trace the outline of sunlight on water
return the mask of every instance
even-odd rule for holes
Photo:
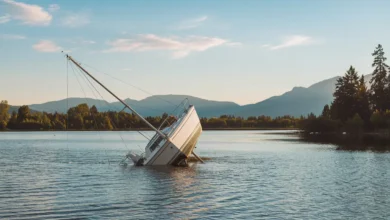
[[[145,147],[146,140],[136,132],[54,132],[0,133],[0,219],[47,219],[76,218],[99,219],[103,218],[118,219],[183,219],[191,218],[232,219],[370,219],[376,218],[389,219],[390,212],[390,154],[384,153],[335,151],[335,146],[302,143],[297,141],[296,137],[287,134],[268,131],[207,131],[202,134],[196,151],[199,155],[212,158],[204,164],[193,164],[186,168],[162,167],[122,167],[117,165],[129,149],[138,150]],[[151,137],[152,132],[145,132]],[[125,140],[126,145],[122,142],[121,137]]]

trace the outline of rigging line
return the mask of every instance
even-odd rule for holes
[[[90,86],[92,86],[96,91],[102,98],[104,101],[104,99],[100,93],[87,77],[82,72],[77,68],[79,70],[78,73],[82,75],[81,78],[83,78],[84,82],[89,86],[93,93],[95,97],[96,99],[97,97]],[[120,126],[116,126],[115,122],[113,122],[115,121],[110,119],[112,118],[108,117],[110,121],[111,121],[114,128],[115,129],[116,129]],[[122,140],[122,141],[126,147],[127,149],[128,147],[125,142],[123,138],[120,134],[121,133],[118,133],[120,137]],[[84,77],[84,78],[82,77],[83,75]]]
[[[86,94],[76,74],[75,75],[75,71],[72,65],[71,66],[73,73],[75,76],[80,86],[80,87],[84,94],[85,98],[86,102],[87,101],[86,96]],[[94,118],[94,123],[97,129],[98,135],[101,141],[104,142],[104,140],[102,138],[101,134],[97,125],[96,119],[94,115],[92,113],[93,120]],[[107,158],[108,164],[110,164],[109,158],[108,158],[106,150],[105,149],[105,153]]]
[[[104,99],[100,92],[96,88],[93,84],[81,71],[82,70],[79,70],[79,74],[80,72],[84,77],[91,85],[96,91],[103,100],[104,100]],[[137,130],[138,133],[140,134],[145,138],[149,140],[151,140],[151,137],[149,137],[145,134],[144,134],[140,131]],[[118,111],[119,110],[115,107],[111,106],[107,103],[106,104],[108,107],[112,107]],[[116,128],[120,126],[115,126],[115,122],[109,118],[112,122],[112,123]],[[123,141],[125,140],[123,140],[122,136],[120,136],[122,140]],[[133,124],[130,120],[130,124],[131,122],[134,126],[134,122]],[[127,147],[126,143],[124,142],[124,143],[126,146]],[[120,114],[117,115],[120,116]]]
[[[167,112],[161,109],[158,109],[147,107],[140,105],[132,103],[132,105],[137,107],[140,108],[151,110],[155,111],[156,112],[162,112],[166,113]],[[77,70],[81,72],[84,77],[88,79],[86,80],[90,80],[83,74],[85,73],[82,73],[80,69],[77,68]],[[101,99],[104,99],[103,96],[99,95],[103,98]],[[84,63],[83,65],[85,65]],[[117,110],[118,112],[118,109]]]
[[[120,79],[103,72],[102,72],[91,66],[87,64],[83,63],[83,65],[87,66],[95,70],[96,71],[101,73],[110,77],[127,85],[137,89],[149,95],[154,96],[156,95],[153,94],[145,90],[131,84],[123,81],[123,80]],[[177,105],[173,103],[158,96],[156,96],[159,99],[168,103],[172,105],[177,106]]]
[[[152,110],[156,112],[160,112],[167,113],[167,111],[161,109],[157,109],[148,107],[144,107],[144,106],[132,103],[133,106],[138,106],[136,107]],[[127,83],[122,81],[121,80],[110,75],[106,73],[104,73],[89,65],[83,63],[82,65],[87,66],[88,66],[93,69],[97,71],[96,72],[104,74],[110,77],[114,78],[119,81],[120,81],[125,84]],[[161,100],[165,101],[177,107],[175,109],[181,105],[176,105],[171,102],[168,101],[163,99],[162,98],[157,96],[156,98],[160,99]],[[140,90],[142,90],[142,89],[130,84],[127,84],[134,87],[135,87]],[[82,64],[78,62],[80,66]],[[149,92],[145,91],[143,91],[147,93]],[[148,93],[151,95],[154,95],[150,93]]]
[[[68,72],[69,64],[69,60],[67,60],[67,111],[69,108],[69,70]],[[68,164],[69,162],[69,145],[68,147],[69,141],[68,133],[69,121],[69,114],[67,113],[66,125],[66,129],[67,143],[67,148],[68,154],[67,153],[68,160]]]
[[[104,100],[104,98],[101,94],[96,88],[93,84],[81,71],[82,70],[79,70],[79,74],[80,72],[82,76],[83,75],[84,77],[96,91],[103,100]],[[147,139],[149,140],[152,138],[150,137],[149,137],[141,132],[137,130],[137,132],[143,136]],[[110,104],[106,103],[105,103],[108,107],[112,107],[118,111],[119,110],[115,107],[114,106],[110,106]],[[115,126],[115,123],[116,122],[112,121],[114,126]],[[129,122],[132,123],[134,125],[131,121]],[[117,125],[116,127],[118,127]]]

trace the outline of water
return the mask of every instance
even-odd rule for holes
[[[390,219],[390,154],[384,153],[335,151],[335,146],[310,144],[293,141],[294,137],[283,134],[276,135],[269,131],[205,131],[202,135],[196,151],[201,156],[212,157],[206,164],[193,164],[187,168],[122,167],[117,164],[129,149],[138,149],[146,144],[144,138],[135,132],[72,132],[68,134],[61,132],[0,133],[0,219],[190,219],[194,218],[209,219]]]

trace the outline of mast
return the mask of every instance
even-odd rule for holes
[[[76,62],[75,62],[71,56],[67,55],[65,56],[71,61],[86,74],[102,87],[113,96],[120,102],[129,109],[135,114],[144,122],[151,128],[155,131],[162,137],[166,139],[167,139],[167,136],[160,131],[151,124],[144,118],[131,107],[122,100],[112,92],[100,82],[87,71],[81,66]]]

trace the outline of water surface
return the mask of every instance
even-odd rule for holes
[[[294,136],[267,131],[204,131],[195,151],[200,155],[212,158],[204,164],[193,164],[187,168],[118,166],[119,162],[129,149],[136,150],[144,147],[146,140],[136,132],[6,132],[0,133],[0,219],[193,219],[201,218],[212,219],[390,219],[390,154],[386,153],[335,151],[336,146],[305,143],[294,141]],[[150,132],[145,133],[152,136]]]

